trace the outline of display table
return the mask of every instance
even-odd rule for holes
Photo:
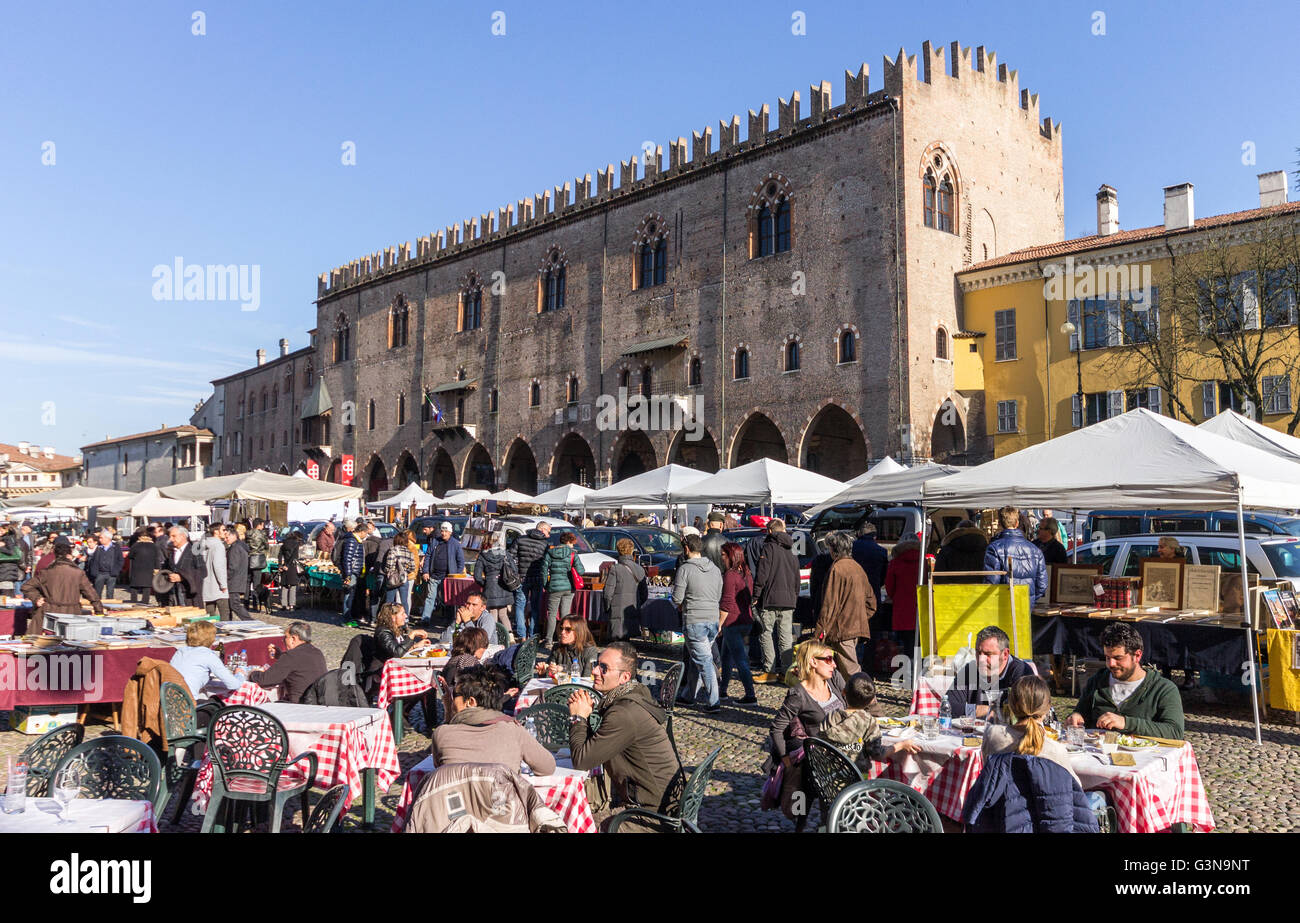
[[[20,636],[26,634],[30,615],[32,611],[31,607],[14,607],[12,608],[0,608],[0,636],[7,635]]]
[[[1185,670],[1211,670],[1237,676],[1250,658],[1246,629],[1148,620],[1125,621],[1136,628],[1144,640],[1143,662],[1166,668]],[[1102,631],[1118,620],[1059,615],[1033,615],[1031,621],[1033,629],[1033,651],[1037,654],[1072,655],[1079,658],[1104,659],[1101,641]]]
[[[464,604],[471,593],[476,592],[481,592],[481,586],[471,577],[450,576],[443,579],[441,587],[440,601],[442,605],[450,607],[454,609]]]
[[[147,801],[75,798],[68,806],[68,823],[59,820],[59,803],[53,798],[30,798],[26,799],[26,810],[20,814],[0,814],[0,834],[21,833],[156,833],[157,829],[152,805]]]
[[[570,833],[595,833],[597,829],[586,794],[585,783],[588,773],[572,769],[568,749],[562,749],[555,754],[557,766],[556,772],[548,776],[525,776],[547,805],[561,817]],[[400,833],[404,830],[406,816],[424,778],[437,768],[431,755],[410,770],[394,818],[391,832]]]

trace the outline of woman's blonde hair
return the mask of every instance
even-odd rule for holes
[[[1046,682],[1038,676],[1025,676],[1015,682],[1009,691],[1008,703],[1016,724],[1025,733],[1016,750],[1022,754],[1037,756],[1043,748],[1046,737],[1040,720],[1051,708],[1050,691]]]
[[[234,526],[239,540],[245,540],[247,537],[247,528],[242,523],[238,523]]]
[[[809,680],[814,674],[814,661],[829,655],[833,655],[833,651],[825,645],[816,641],[806,641],[799,646],[796,657],[796,661],[799,680],[803,682]]]
[[[185,630],[187,647],[211,647],[216,638],[217,630],[214,623],[204,620],[196,620],[188,622]]]
[[[636,549],[634,543],[628,538],[620,538],[616,543],[615,548],[619,555],[623,555],[630,556],[634,555]]]

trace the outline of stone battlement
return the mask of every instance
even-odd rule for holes
[[[709,165],[794,137],[828,123],[858,115],[896,98],[902,104],[922,86],[941,87],[948,81],[964,80],[1005,97],[1006,106],[1019,108],[1026,122],[1051,144],[1060,144],[1060,124],[1048,118],[1039,119],[1038,96],[1018,87],[1018,72],[996,62],[996,55],[979,45],[974,51],[953,41],[947,50],[925,41],[922,46],[919,74],[916,55],[908,56],[901,47],[896,58],[883,60],[884,88],[870,91],[868,67],[864,62],[856,73],[844,71],[844,101],[834,106],[829,80],[809,87],[807,115],[803,113],[799,91],[777,101],[777,126],[771,126],[769,104],[748,111],[746,140],[740,140],[741,116],[718,122],[716,147],[712,126],[693,132],[690,142],[683,136],[669,141],[666,168],[661,145],[619,163],[617,186],[613,163],[596,172],[594,191],[591,172],[542,192],[418,238],[413,252],[409,242],[361,257],[318,276],[318,299],[330,297],[354,286],[477,247],[608,202],[626,194],[679,178]]]

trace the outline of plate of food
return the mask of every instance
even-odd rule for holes
[[[904,728],[912,726],[913,720],[911,717],[882,717],[877,719],[877,723],[881,728],[890,729]]]
[[[987,724],[987,720],[979,718],[963,716],[952,720],[952,727],[959,730],[966,731],[982,732],[985,728]]]
[[[1156,742],[1152,740],[1126,735],[1118,735],[1117,742],[1121,750],[1130,751],[1140,751],[1153,748],[1157,746]]]

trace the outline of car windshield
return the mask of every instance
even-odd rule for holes
[[[580,553],[588,553],[593,551],[591,546],[582,535],[571,529],[566,531],[556,529],[551,532],[549,541],[551,545],[555,545],[560,544],[561,538],[566,534],[572,534],[576,537],[575,550]]]
[[[632,533],[645,553],[656,554],[664,553],[678,555],[682,553],[682,543],[678,537],[668,532],[647,531]]]
[[[825,531],[848,530],[855,530],[858,523],[864,515],[864,510],[856,507],[845,509],[833,508],[824,512],[817,522],[816,527],[818,534]]]
[[[1300,577],[1300,542],[1279,542],[1277,543],[1263,543],[1262,547],[1277,577]]]

